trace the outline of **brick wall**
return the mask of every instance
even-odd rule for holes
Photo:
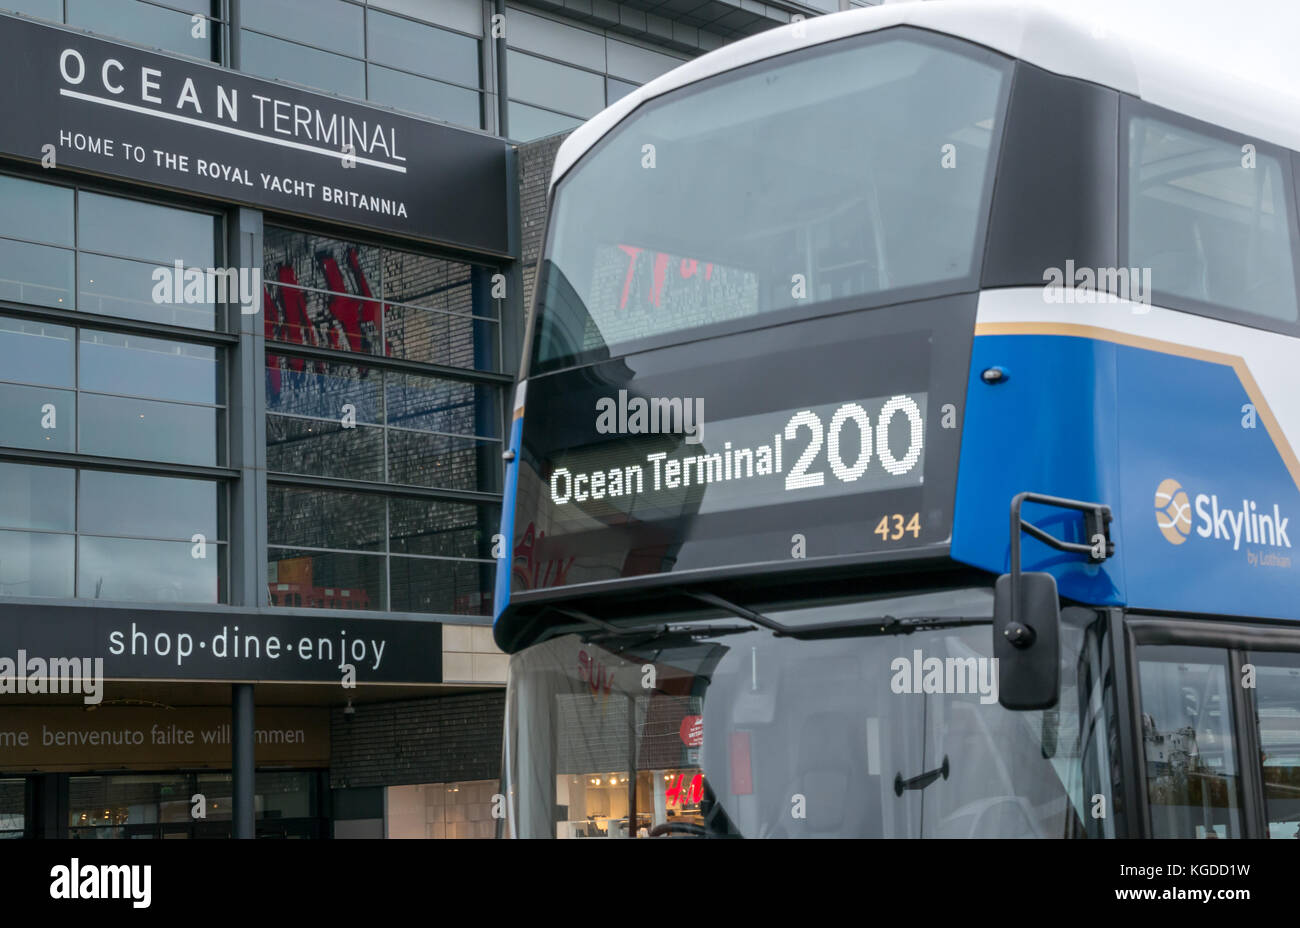
[[[348,716],[339,707],[331,711],[331,787],[335,789],[496,779],[500,776],[505,690],[356,706],[354,714]]]
[[[556,154],[567,133],[523,144],[518,147],[518,160],[521,221],[521,261],[523,272],[525,313],[531,312],[537,262],[541,250],[547,215],[547,193]]]

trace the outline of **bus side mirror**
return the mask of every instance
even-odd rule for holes
[[[1036,710],[1053,708],[1059,699],[1060,646],[1059,639],[1060,615],[1056,579],[1049,573],[1025,572],[1017,575],[1005,574],[996,580],[993,616],[993,653],[998,662],[999,703],[1010,710]]]

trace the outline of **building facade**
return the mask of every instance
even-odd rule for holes
[[[493,645],[489,626],[495,558],[522,556],[498,545],[504,422],[545,219],[549,171],[560,136],[635,87],[709,49],[791,20],[839,9],[839,0],[770,3],[747,0],[538,0],[527,5],[459,0],[0,0],[0,592],[0,837],[489,837],[499,768],[506,659]]]

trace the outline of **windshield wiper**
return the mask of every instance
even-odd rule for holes
[[[742,633],[758,630],[752,625],[725,625],[681,622],[623,626],[613,624],[574,609],[558,608],[555,611],[593,626],[597,631],[583,636],[583,640],[589,642],[619,639],[621,645],[630,646],[623,639],[634,639],[637,644],[659,639],[671,635],[692,638]]]
[[[798,626],[787,626],[771,618],[708,592],[685,591],[685,595],[725,610],[769,629],[778,637],[792,637],[798,639],[813,639],[842,637],[909,634],[921,630],[984,624],[991,624],[993,617],[915,616],[900,618],[888,615],[858,621],[814,623]]]

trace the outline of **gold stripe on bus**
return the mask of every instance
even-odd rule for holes
[[[1300,490],[1300,459],[1292,448],[1243,358],[1239,356],[1089,325],[1042,322],[988,322],[976,324],[975,335],[1049,335],[1086,338],[1199,360],[1231,367],[1235,372],[1296,485]]]

